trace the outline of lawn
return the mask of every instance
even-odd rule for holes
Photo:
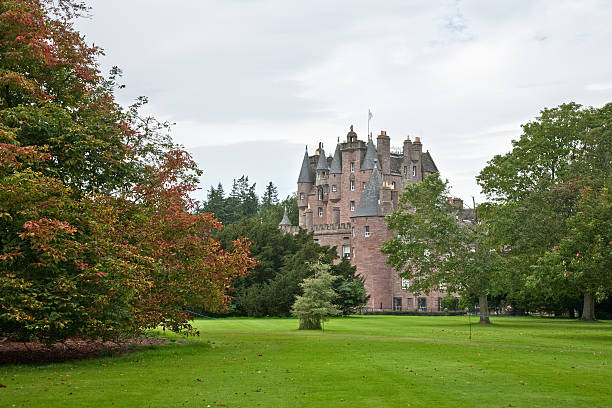
[[[167,344],[133,354],[57,364],[0,367],[0,403],[0,407],[297,407],[473,407],[612,407],[612,324],[529,318],[494,318],[492,326],[473,325],[471,341],[467,317],[370,316],[332,319],[322,332],[298,331],[295,319],[205,319],[194,322],[203,334],[198,338],[185,340],[171,335]]]

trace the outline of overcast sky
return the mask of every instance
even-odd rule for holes
[[[106,50],[100,63],[105,72],[115,64],[123,69],[126,88],[118,93],[118,101],[126,106],[141,94],[150,97],[148,111],[161,119],[176,122],[172,136],[194,154],[203,170],[202,189],[195,197],[204,198],[208,186],[221,181],[228,193],[232,180],[246,173],[261,191],[270,180],[278,186],[281,198],[295,190],[305,144],[312,155],[320,140],[330,155],[338,137],[344,139],[351,123],[361,139],[366,139],[368,109],[372,110],[371,132],[387,131],[393,146],[400,147],[406,135],[419,136],[456,195],[467,201],[480,192],[474,178],[493,155],[506,152],[521,133],[520,124],[535,118],[541,109],[570,101],[596,106],[612,101],[612,1],[356,1],[223,0],[218,1],[90,0],[92,19],[79,21],[77,27],[88,39]]]

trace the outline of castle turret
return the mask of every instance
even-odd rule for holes
[[[377,160],[375,159],[372,173],[359,202],[357,209],[351,218],[360,217],[381,216],[382,214],[380,207],[380,190],[382,183],[382,178],[378,169]]]
[[[313,213],[311,209],[307,208],[304,212],[304,219],[303,228],[307,230],[312,230],[313,228]]]
[[[319,154],[316,170],[316,185],[318,186],[322,185],[327,184],[327,177],[329,171],[326,154],[321,143],[318,150]]]
[[[371,138],[369,138],[366,148],[366,152],[360,168],[362,170],[369,170],[373,169],[377,160],[377,154],[376,149],[373,143]]]
[[[333,201],[337,201],[341,199],[341,193],[342,185],[341,181],[342,177],[342,154],[340,148],[340,143],[338,143],[332,161],[329,171],[329,184],[330,186],[329,199]]]
[[[363,193],[356,212],[351,218],[351,223],[354,233],[351,243],[356,247],[352,262],[356,267],[357,274],[363,277],[366,290],[370,297],[367,306],[378,309],[388,309],[392,308],[393,292],[393,277],[395,273],[391,267],[386,264],[387,257],[380,252],[380,247],[394,234],[387,229],[386,221],[381,210],[381,203],[382,177],[375,162],[370,178]]]
[[[299,211],[301,212],[307,209],[308,203],[308,196],[311,191],[313,186],[314,180],[311,167],[307,149],[306,149],[303,160],[300,172],[298,179],[298,195],[297,199]],[[303,226],[303,217],[298,218],[300,222],[300,226]]]

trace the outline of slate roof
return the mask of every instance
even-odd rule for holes
[[[280,223],[279,222],[279,226],[291,226],[291,223],[288,217],[287,209],[285,206],[284,210],[284,214],[282,219]]]
[[[330,174],[341,174],[342,172],[341,153],[339,144],[337,144],[333,159],[330,168]]]
[[[382,216],[382,212],[379,205],[380,191],[382,184],[382,178],[375,161],[371,176],[362,195],[357,209],[351,217],[378,216]]]
[[[401,168],[403,160],[403,155],[397,155],[391,154],[390,161],[390,169],[391,173],[396,174],[401,174]]]
[[[307,150],[306,149],[304,156],[303,161],[298,179],[298,183],[313,183],[314,179]]]
[[[421,157],[422,168],[423,172],[436,173],[440,172],[439,171],[432,158],[429,152],[428,151],[424,153],[423,153]]]
[[[373,169],[375,165],[375,161],[377,160],[377,152],[375,147],[371,139],[369,139],[366,148],[366,152],[361,164],[361,170]]]
[[[316,170],[328,170],[328,166],[327,159],[324,149],[321,148],[319,157],[317,165]]]

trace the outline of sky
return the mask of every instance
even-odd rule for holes
[[[338,138],[344,140],[351,124],[361,140],[366,140],[369,108],[374,113],[369,127],[375,136],[386,129],[393,147],[401,147],[406,136],[421,138],[423,149],[430,152],[443,178],[448,179],[452,194],[468,202],[485,200],[474,178],[490,159],[511,149],[511,140],[521,137],[521,125],[536,118],[541,109],[572,101],[588,106],[600,106],[612,100],[612,1],[519,1],[424,1],[392,0],[379,1],[205,0],[89,0],[92,18],[79,20],[76,27],[87,39],[106,50],[99,63],[103,73],[118,65],[123,71],[126,88],[117,92],[117,100],[126,107],[142,94],[150,99],[145,112],[176,124],[171,131],[175,141],[191,152],[204,172],[196,198],[204,200],[209,186],[222,182],[227,194],[234,179],[246,174],[261,193],[270,180],[278,187],[280,199],[294,192],[305,146],[311,155],[321,141],[328,155],[333,153]]]

